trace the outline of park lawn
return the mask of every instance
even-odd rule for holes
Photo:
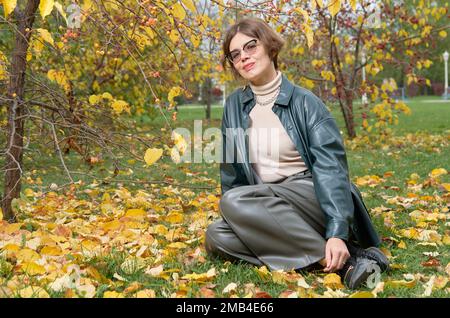
[[[73,210],[64,223],[49,215],[34,214],[35,198],[24,195],[20,206],[25,211],[19,220],[25,224],[21,228],[34,232],[39,228],[55,229],[53,223],[70,224],[71,220],[81,219],[96,222],[104,217],[102,202],[114,205],[105,194],[113,195],[115,189],[127,188],[134,196],[140,190],[150,193],[156,205],[163,206],[161,211],[152,206],[140,205],[162,214],[171,212],[166,207],[177,203],[175,197],[179,197],[184,204],[190,200],[202,203],[198,206],[192,204],[187,207],[183,229],[164,215],[161,219],[166,231],[151,223],[152,234],[165,248],[157,254],[164,260],[164,272],[153,276],[145,273],[152,265],[130,267],[130,251],[122,248],[112,248],[109,253],[95,256],[89,254],[82,257],[73,253],[70,258],[82,268],[94,268],[89,273],[96,272],[95,297],[132,296],[135,291],[145,289],[154,291],[157,297],[185,296],[190,297],[202,297],[209,295],[228,297],[223,291],[230,283],[237,283],[236,296],[269,294],[273,297],[290,294],[285,290],[298,291],[299,295],[307,297],[328,296],[348,296],[353,292],[345,289],[330,291],[323,283],[324,273],[301,273],[311,288],[297,290],[296,282],[283,275],[273,276],[251,265],[241,262],[231,264],[205,257],[202,241],[202,234],[206,225],[218,217],[219,181],[218,164],[175,164],[165,156],[151,168],[123,156],[124,171],[114,178],[108,162],[92,169],[79,165],[79,159],[72,155],[67,158],[69,169],[91,174],[75,176],[85,182],[72,193],[67,186],[57,193],[62,197],[67,194],[89,202],[96,208],[91,211]],[[423,297],[430,280],[441,282],[428,293],[433,297],[448,297],[448,288],[442,285],[449,276],[448,226],[444,218],[435,223],[431,218],[418,223],[410,217],[411,212],[421,210],[448,218],[448,194],[442,185],[450,182],[449,174],[439,174],[438,168],[449,169],[450,103],[425,103],[421,100],[410,99],[407,104],[412,110],[411,116],[401,115],[399,125],[394,128],[394,137],[381,146],[373,147],[362,142],[346,141],[347,153],[351,180],[358,184],[376,227],[383,239],[383,250],[390,255],[394,270],[381,276],[385,285],[377,297]],[[25,156],[25,175],[23,189],[30,189],[36,192],[44,190],[51,184],[61,185],[67,182],[56,156]],[[193,119],[201,119],[205,112],[200,108],[183,109],[180,105],[177,122],[172,122],[172,128],[180,127],[193,128]],[[23,276],[11,266],[11,260],[4,256],[0,260],[0,285],[11,286]],[[160,117],[152,120],[143,116],[141,125],[155,133],[160,132],[164,124]],[[201,121],[205,127],[219,127],[222,108],[212,108],[212,122]],[[42,286],[51,297],[68,296],[73,294]],[[29,275],[26,281],[38,286],[45,284],[35,275]],[[333,108],[332,112],[343,132],[344,128],[339,112]],[[77,239],[86,234],[74,227],[71,238]],[[214,267],[214,275],[194,277],[185,275],[206,273]],[[203,225],[191,231],[186,229],[190,224],[187,220]],[[178,242],[189,242],[183,247],[165,247]],[[125,200],[112,199],[128,207],[135,207]],[[170,187],[169,183],[183,185],[177,189]],[[159,265],[158,260],[149,256],[149,260]],[[424,230],[433,235],[417,235]],[[166,184],[150,182],[164,180]],[[114,221],[113,215],[104,220]],[[40,222],[32,220],[37,215]],[[373,290],[364,286],[363,291]],[[36,183],[38,177],[43,184]]]

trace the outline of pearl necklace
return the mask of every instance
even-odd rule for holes
[[[257,94],[256,97],[256,103],[260,105],[261,106],[267,106],[273,103],[276,99],[277,98],[281,88],[281,84],[277,89],[276,92],[273,97],[272,96],[269,100],[265,101],[264,102],[259,100]]]

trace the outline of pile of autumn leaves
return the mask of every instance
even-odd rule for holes
[[[176,297],[270,297],[268,293],[252,282],[231,282],[218,290],[216,280],[219,276],[226,275],[232,265],[227,262],[199,273],[187,269],[193,266],[209,264],[203,246],[204,233],[207,225],[219,216],[219,196],[214,193],[203,192],[196,194],[189,190],[154,184],[144,191],[131,192],[124,187],[105,189],[96,183],[88,185],[77,184],[63,192],[37,193],[30,189],[25,189],[23,198],[16,202],[16,207],[20,212],[20,221],[12,225],[0,219],[0,297]],[[430,248],[427,261],[421,265],[433,269],[432,275],[425,275],[420,272],[404,274],[402,279],[390,279],[389,274],[366,291],[352,293],[344,288],[340,279],[336,274],[310,274],[306,277],[294,272],[268,271],[266,267],[251,267],[265,283],[285,284],[286,288],[276,297],[375,297],[386,288],[410,288],[422,284],[422,296],[430,296],[436,290],[449,292],[450,264],[440,264],[437,252],[432,250],[450,244],[449,218],[450,184],[442,181],[449,171],[441,167],[436,167],[423,179],[413,172],[404,183],[406,196],[384,195],[384,189],[401,190],[397,185],[388,186],[387,182],[395,173],[387,171],[382,175],[366,175],[353,180],[361,189],[364,195],[379,193],[389,207],[379,206],[371,210],[373,217],[381,217],[392,236],[383,238],[383,242],[400,249],[406,249],[418,245]],[[147,288],[132,277],[137,274],[166,283],[170,288]],[[390,257],[393,271],[406,269],[405,264],[396,263],[396,257],[385,247],[384,252]],[[106,274],[108,255],[123,255],[115,259],[118,263],[113,272]],[[407,222],[399,222],[398,217],[407,213]],[[432,189],[434,194],[424,194],[423,189]],[[175,263],[181,266],[169,266]]]

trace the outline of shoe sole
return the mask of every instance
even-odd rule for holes
[[[390,269],[389,265],[389,261],[385,254],[379,249],[375,247],[370,247],[365,250],[371,253],[369,254],[372,254],[370,258],[375,261],[376,261],[382,272],[388,271]]]
[[[345,276],[344,281],[348,288],[351,289],[355,289],[359,288],[362,284],[366,283],[369,276],[373,274],[376,270],[373,266],[378,266],[375,261],[368,260],[362,263],[358,263],[352,270],[352,273],[349,275],[352,277],[348,277],[348,274]]]

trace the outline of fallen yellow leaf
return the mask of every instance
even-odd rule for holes
[[[406,244],[403,240],[398,244],[398,248],[405,249],[406,249]]]
[[[62,249],[57,246],[44,246],[40,252],[41,255],[57,256],[62,255]]]
[[[156,298],[156,294],[154,290],[152,289],[144,289],[139,291],[134,294],[134,297],[139,298]]]
[[[216,272],[215,268],[211,268],[208,272],[199,274],[195,273],[183,275],[182,279],[192,280],[198,282],[205,282],[211,280],[216,276]]]
[[[372,292],[364,291],[359,291],[350,295],[348,298],[373,298],[375,297],[373,293]]]
[[[44,267],[34,262],[26,262],[21,265],[21,269],[26,273],[33,276],[36,275],[41,275],[46,273],[46,271]]]
[[[147,216],[147,212],[142,209],[129,209],[125,214],[125,216],[132,218],[139,218],[137,219],[145,218]]]
[[[411,288],[415,286],[417,282],[416,281],[414,278],[413,280],[409,281],[403,280],[389,281],[385,282],[385,286],[388,286],[394,288],[402,287]]]
[[[50,298],[50,295],[42,288],[38,286],[29,286],[25,288],[20,290],[19,293],[20,297],[25,298]]]
[[[40,259],[40,255],[36,252],[30,249],[26,248],[19,251],[15,254],[17,259],[23,262],[28,262],[35,261]]]
[[[332,274],[328,274],[324,277],[324,281],[323,283],[325,287],[328,287],[334,289],[340,289],[344,288],[344,286],[341,282],[341,277],[335,273],[330,273]]]
[[[183,214],[176,212],[170,212],[165,218],[166,221],[173,224],[176,223],[182,223],[184,218]]]
[[[103,294],[103,298],[124,298],[124,295],[121,293],[119,293],[115,291],[107,291]]]
[[[263,267],[255,268],[255,270],[258,275],[262,280],[266,280],[270,279],[271,274],[267,268],[266,266],[261,266]]]
[[[107,232],[107,231],[116,230],[120,228],[121,224],[119,220],[115,220],[108,222],[103,225],[103,230]]]
[[[181,242],[174,242],[176,243],[172,243],[168,245],[167,244],[167,248],[182,249],[187,247],[187,245],[185,243]]]
[[[447,170],[443,168],[436,168],[438,169],[433,169],[430,174],[431,177],[437,177],[441,175],[447,174]]]

